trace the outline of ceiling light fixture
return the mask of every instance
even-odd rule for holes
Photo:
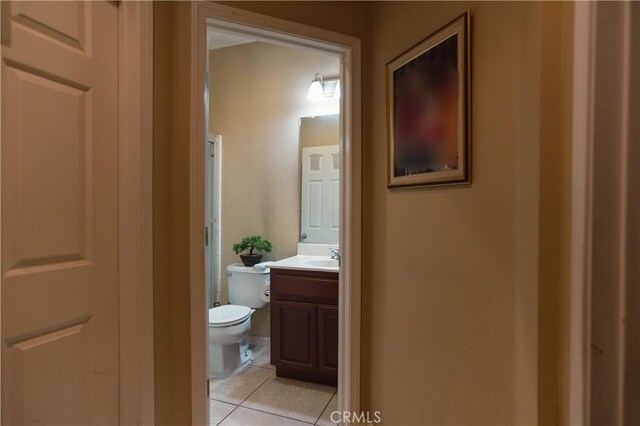
[[[311,83],[308,90],[307,99],[312,100],[319,100],[324,98],[324,89],[323,91],[324,82],[321,75],[317,72],[314,79]]]
[[[316,73],[315,77],[311,83],[308,90],[307,99],[315,101],[330,98],[340,98],[340,85],[338,77],[333,78],[323,79],[320,73]]]

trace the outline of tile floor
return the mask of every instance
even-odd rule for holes
[[[270,364],[269,347],[253,346],[254,359],[249,367],[240,374],[223,379],[210,380],[210,425],[249,425],[253,426],[272,425],[311,425],[331,426],[330,413],[336,410],[336,388],[317,384],[276,377],[275,367]]]

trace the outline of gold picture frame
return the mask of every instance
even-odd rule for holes
[[[387,188],[416,187],[470,184],[471,178],[471,12],[467,11],[391,61],[386,66],[387,112]]]

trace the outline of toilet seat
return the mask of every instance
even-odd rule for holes
[[[247,306],[237,305],[223,305],[209,310],[209,323],[210,327],[227,327],[241,323],[251,316],[253,310]]]

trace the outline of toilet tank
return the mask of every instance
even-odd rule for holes
[[[229,301],[231,304],[247,306],[256,309],[264,307],[268,302],[262,300],[261,295],[264,291],[263,286],[270,283],[270,269],[261,270],[245,266],[241,263],[236,263],[228,266],[226,272],[228,285]]]

